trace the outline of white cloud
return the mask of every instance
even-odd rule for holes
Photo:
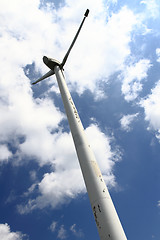
[[[54,36],[55,26],[52,22],[52,16],[47,10],[43,11],[39,9],[39,1],[23,1],[15,0],[14,3],[7,1],[0,1],[1,31],[0,39],[1,43],[0,48],[1,53],[0,58],[1,69],[0,86],[0,113],[1,117],[0,122],[0,142],[2,145],[6,142],[11,142],[17,150],[13,157],[19,160],[24,156],[27,156],[38,160],[40,165],[44,164],[51,161],[53,157],[53,145],[52,132],[57,129],[58,125],[63,118],[63,114],[55,107],[53,101],[46,97],[45,99],[34,98],[29,79],[25,75],[23,69],[27,64],[36,63],[36,68],[44,70],[46,68],[42,63],[41,57],[46,53],[47,46],[53,45],[53,50],[55,45],[54,40],[49,37],[47,32]],[[6,149],[5,153],[9,158],[10,154]]]
[[[8,106],[4,106],[0,109],[0,113],[2,117],[0,120],[0,131],[1,129],[0,138],[0,142],[15,141],[17,146],[17,150],[16,155],[21,157],[25,155],[29,157],[35,158],[39,161],[41,165],[47,162],[52,160],[54,151],[53,150],[53,140],[51,132],[56,129],[63,116],[49,99],[42,99],[44,100],[37,99],[35,102],[32,98],[26,91],[26,88],[22,92],[21,86],[17,91],[15,86],[13,94],[8,93],[9,100],[10,102]],[[19,140],[20,137],[23,137],[24,141],[20,144]]]
[[[62,239],[66,239],[69,233],[69,230],[76,238],[80,238],[84,237],[84,235],[81,229],[78,228],[76,224],[72,224],[69,229],[65,228],[67,227],[63,225],[65,224],[60,224],[59,222],[55,221],[53,221],[49,228],[51,231],[52,232],[57,234],[57,238]]]
[[[113,151],[111,148],[111,143],[113,139],[108,136],[107,136],[101,131],[97,125],[93,124],[91,124],[85,131],[90,144],[93,151],[97,160],[98,164],[107,183],[107,185],[113,186],[115,185],[115,181],[114,176],[112,173],[113,167],[116,161],[118,161],[121,159],[121,155],[120,152]]]
[[[79,238],[82,238],[84,235],[81,229],[77,229],[77,228],[76,224],[73,224],[70,228],[70,230],[73,234],[74,235]]]
[[[150,60],[146,59],[142,59],[138,62],[128,67],[125,67],[125,68],[121,76],[122,80],[122,87],[121,89],[125,99],[127,102],[135,100],[138,96],[138,94],[142,91],[143,83],[142,85],[142,80],[146,79],[148,75],[147,74],[148,71],[151,66]]]
[[[88,7],[91,11],[85,25],[66,66],[65,65],[67,79],[71,82],[72,87],[76,86],[76,90],[80,92],[87,88],[96,94],[97,86],[97,81],[101,79],[105,80],[116,71],[121,70],[126,59],[130,53],[130,48],[131,34],[134,28],[138,23],[136,15],[125,6],[119,12],[108,15],[108,8],[107,4],[99,0],[87,0],[87,4],[85,0],[80,1],[75,5],[73,0],[67,0],[64,5],[57,9],[48,7],[44,9],[39,8],[40,0],[15,0],[13,4],[8,0],[0,2],[1,29],[0,42],[1,40],[0,51],[1,76],[0,79],[0,117],[0,143],[12,142],[17,150],[13,157],[19,160],[26,156],[30,159],[34,159],[39,162],[40,166],[46,164],[50,164],[55,172],[45,174],[42,180],[38,185],[40,195],[35,199],[30,199],[27,205],[23,207],[19,205],[19,212],[24,213],[36,208],[42,208],[48,205],[54,207],[76,197],[77,195],[85,192],[84,184],[75,153],[70,134],[61,131],[59,124],[64,117],[62,113],[55,106],[53,102],[46,94],[45,98],[35,98],[33,94],[33,90],[30,85],[30,80],[24,75],[24,68],[28,64],[35,63],[35,70],[45,74],[47,69],[41,59],[43,55],[53,56],[61,61],[72,40],[84,12]],[[111,149],[110,144],[110,139],[96,126],[92,125],[86,131],[91,137],[90,141],[107,183],[111,186],[115,186],[115,178],[112,171],[115,161],[115,155]],[[33,184],[26,194],[28,196],[38,186]],[[9,158],[9,153],[6,149],[5,153]],[[72,176],[77,180],[73,181],[70,176]]]
[[[0,162],[7,161],[12,155],[12,154],[8,149],[6,145],[2,144],[1,146],[0,144]]]
[[[149,129],[152,129],[156,131],[156,136],[159,140],[160,142],[160,79],[156,84],[156,86],[151,90],[151,94],[150,94],[145,98],[141,100],[140,104],[144,109],[145,116],[145,120],[149,122]]]
[[[62,135],[57,137],[54,147],[55,147],[55,158],[52,163],[54,168],[54,172],[50,173],[46,173],[41,181],[38,185],[39,191],[39,196],[35,199],[30,199],[25,206],[21,205],[18,206],[18,211],[22,214],[27,213],[37,208],[43,208],[49,205],[53,208],[66,204],[76,197],[80,194],[85,194],[86,190],[79,165],[78,161],[70,134],[66,133]],[[103,133],[97,126],[92,124],[91,126],[86,129],[86,133],[92,148],[93,149],[99,165],[107,185],[112,186],[116,186],[115,177],[112,172],[115,161],[120,160],[120,153],[111,149],[110,143],[112,140]],[[63,151],[61,150],[63,145]],[[28,192],[31,190],[29,188]]]
[[[0,115],[2,116],[0,120],[0,143],[12,141],[17,149],[14,159],[20,159],[24,156],[31,158],[37,159],[41,165],[51,162],[54,157],[54,150],[53,145],[56,140],[57,134],[52,134],[64,116],[55,107],[53,102],[46,95],[45,99],[34,98],[29,79],[25,76],[23,68],[28,64],[35,63],[36,69],[44,73],[46,70],[41,58],[44,54],[61,59],[68,47],[76,30],[83,13],[86,8],[86,1],[81,1],[73,8],[73,1],[68,1],[59,10],[47,8],[43,9],[39,9],[39,0],[34,1],[28,0],[21,1],[15,0],[14,4],[7,0],[0,2],[1,29],[0,62],[1,66],[0,89]],[[102,1],[95,0],[93,5],[93,1],[88,1],[87,4],[91,11],[90,15],[80,37],[70,58],[70,62],[66,66],[66,74],[73,85],[77,84],[79,91],[83,91],[86,87],[94,92],[97,86],[96,81],[101,78],[106,78],[115,71],[119,69],[130,52],[129,48],[130,34],[136,22],[136,17],[130,10],[125,7],[120,10],[117,14],[112,14],[106,24],[106,12],[107,6],[103,5]],[[122,37],[117,41],[117,33]],[[97,45],[102,47],[97,49]],[[85,58],[83,53],[86,53]],[[10,156],[8,151],[8,157]]]
[[[17,232],[11,232],[10,227],[7,223],[3,224],[0,224],[0,239],[3,240],[22,240],[26,239],[27,236],[22,234],[23,233]]]
[[[136,119],[139,113],[135,113],[137,114],[132,114],[124,115],[120,120],[121,128],[126,131],[129,132],[131,130],[131,126],[130,126],[132,122]]]
[[[160,201],[159,199],[157,206],[160,207]]]
[[[6,63],[4,70],[6,71],[11,62],[16,69],[12,69],[13,72],[17,71],[17,66],[20,70],[24,66],[33,62],[34,60],[40,68],[44,69],[41,59],[42,53],[46,51],[46,45],[50,46],[53,45],[52,49],[54,49],[53,39],[47,37],[48,33],[46,32],[49,31],[52,35],[54,32],[54,24],[52,24],[52,15],[48,12],[44,12],[39,9],[39,0],[31,1],[32,0],[26,1],[27,0],[22,1],[16,0],[12,3],[8,0],[0,2],[1,23],[1,58],[3,58],[4,64]]]
[[[36,70],[43,73],[47,70],[41,59],[43,55],[47,55],[62,59],[76,31],[84,11],[88,7],[91,11],[85,25],[66,66],[66,75],[71,82],[72,86],[76,86],[77,91],[81,92],[88,87],[93,92],[95,92],[95,96],[100,97],[96,81],[102,78],[106,79],[114,72],[121,69],[126,58],[130,53],[129,43],[131,40],[131,33],[137,22],[136,16],[127,7],[123,7],[118,13],[114,13],[109,17],[107,13],[108,6],[101,1],[97,0],[87,2],[87,7],[84,0],[75,5],[72,0],[65,1],[66,4],[57,9],[53,9],[53,3],[46,8],[39,8],[40,1],[23,0],[25,1],[15,0],[13,4],[8,0],[0,2],[1,30],[0,62],[1,66],[0,91],[0,114],[2,117],[0,121],[0,143],[11,141],[15,144],[17,151],[14,155],[17,159],[27,156],[38,160],[40,165],[52,162],[55,153],[54,146],[58,134],[52,134],[64,116],[55,107],[53,102],[46,95],[45,99],[34,98],[29,79],[25,76],[23,68],[28,64],[35,63]],[[117,35],[121,36],[117,42]],[[23,137],[23,141],[19,140]],[[108,17],[108,22],[105,21]]]
[[[157,58],[157,62],[160,62],[160,48],[157,48],[156,50]]]
[[[53,221],[49,228],[52,232],[55,232],[57,226],[57,222],[55,221]]]
[[[147,17],[151,17],[155,19],[156,18],[159,16],[160,7],[159,2],[159,0],[144,0],[140,2],[140,3],[145,5],[146,7],[146,12],[147,10],[146,14],[149,16]]]
[[[62,239],[68,238],[67,237],[67,236],[69,232],[70,231],[76,238],[80,238],[84,237],[84,235],[81,229],[78,228],[76,224],[72,224],[69,229],[65,228],[67,227],[63,225],[65,224],[60,224],[59,222],[55,221],[53,221],[49,228],[52,231],[50,232],[57,233],[57,238]]]
[[[110,17],[105,14],[104,15],[104,10],[99,12],[95,13],[91,11],[91,13],[81,34],[80,38],[76,44],[74,51],[72,52],[66,67],[68,79],[76,86],[76,90],[80,92],[87,88],[96,94],[97,84],[96,86],[97,81],[102,79],[107,81],[110,75],[117,71],[122,69],[123,64],[126,58],[130,53],[130,49],[129,44],[131,40],[131,33],[137,22],[136,16],[128,9],[124,6],[118,13],[110,15]],[[106,18],[108,17],[108,21],[106,24]],[[117,40],[117,36],[121,36]],[[96,11],[98,9],[95,7]]]
[[[19,152],[24,155],[37,158],[40,162],[41,165],[49,162],[53,160],[54,154],[54,142],[57,135],[58,134],[52,134],[51,132],[57,129],[59,123],[63,116],[55,107],[51,100],[43,99],[45,100],[40,100],[38,105],[32,107],[32,105],[28,110],[29,113],[26,113],[26,115],[24,110],[23,115],[24,119],[23,123],[23,127],[22,132],[23,130],[26,137],[24,143],[20,144],[19,148]],[[24,118],[28,115],[29,115],[29,118]]]
[[[66,239],[67,237],[67,232],[65,228],[64,229],[64,225],[61,225],[61,226],[58,232],[57,238],[62,239]]]

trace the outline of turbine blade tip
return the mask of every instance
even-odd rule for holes
[[[88,17],[89,11],[89,9],[87,9],[84,15],[86,17]]]
[[[35,85],[37,82],[38,81],[31,83],[31,85]]]

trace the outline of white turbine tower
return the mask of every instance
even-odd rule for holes
[[[109,193],[102,176],[101,172],[85,135],[83,126],[74,103],[71,96],[65,81],[63,73],[63,68],[65,64],[69,54],[76,40],[84,22],[90,11],[87,8],[82,22],[63,60],[61,63],[56,60],[44,56],[43,59],[44,62],[51,70],[35,82],[32,84],[35,84],[40,81],[54,74],[56,75],[57,80],[65,109],[70,127],[77,154],[85,183],[90,201],[93,213],[99,234],[101,240],[127,240],[123,229],[116,211]]]

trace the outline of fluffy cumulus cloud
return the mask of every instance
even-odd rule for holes
[[[27,89],[19,87],[19,91],[16,85],[12,94],[8,93],[8,104],[3,105],[0,111],[1,116],[3,116],[0,121],[1,128],[0,139],[1,143],[10,142],[14,143],[17,148],[16,156],[23,156],[34,157],[39,160],[41,164],[51,160],[53,156],[53,144],[52,146],[53,140],[51,135],[51,131],[54,131],[57,127],[62,118],[62,114],[55,107],[51,100],[47,99],[39,99],[33,100],[32,96],[26,92]],[[11,154],[4,144],[0,147],[3,147],[3,151],[7,159]]]
[[[91,11],[90,15],[79,38],[66,66],[66,74],[72,86],[76,86],[79,92],[81,92],[88,87],[93,93],[97,88],[97,80],[106,79],[114,72],[121,69],[126,58],[130,53],[129,43],[131,40],[131,32],[137,23],[137,19],[133,12],[126,7],[119,10],[119,12],[108,15],[108,5],[116,1],[105,3],[102,1],[94,0],[94,5],[92,0],[86,1],[81,1],[75,6],[72,0],[66,0],[64,5],[57,9],[51,3],[42,8],[39,0],[34,1],[28,0],[21,1],[17,0],[13,3],[8,0],[0,2],[1,35],[0,36],[1,43],[0,48],[1,77],[0,78],[0,114],[2,117],[0,120],[0,143],[4,153],[3,159],[9,159],[12,154],[6,143],[9,141],[13,143],[17,150],[14,154],[15,159],[20,159],[24,156],[37,159],[41,165],[51,161],[54,157],[54,150],[53,146],[57,136],[53,134],[63,117],[59,110],[55,107],[53,101],[49,99],[48,95],[44,98],[35,98],[30,83],[27,73],[23,70],[30,64],[29,72],[32,68],[32,79],[35,72],[43,74],[47,70],[41,59],[43,55],[47,55],[55,57],[61,60],[70,44],[85,10],[89,8]],[[118,34],[120,37],[117,42]]]
[[[120,120],[121,128],[126,131],[129,132],[131,130],[131,126],[130,126],[133,121],[137,118],[138,114],[137,112],[136,114],[132,114],[124,115]]]
[[[37,208],[43,208],[47,206],[54,208],[67,203],[81,194],[85,193],[86,191],[84,183],[73,144],[70,134],[65,133],[65,135],[59,137],[55,143],[55,158],[53,162],[54,171],[50,173],[46,173],[41,181],[37,184],[39,192],[39,196],[35,199],[29,199],[27,205],[18,205],[18,211],[22,214],[27,213]],[[104,134],[96,125],[91,125],[86,129],[86,133],[93,149],[99,165],[102,172],[107,185],[111,186],[115,186],[115,178],[113,174],[113,167],[116,161],[120,160],[120,154],[118,150],[114,152],[111,148],[110,144],[112,140]],[[63,151],[61,150],[63,145]]]
[[[44,12],[39,9],[39,1],[19,1],[17,0],[13,2],[7,1],[1,1],[0,4],[1,32],[0,41],[1,39],[0,49],[1,53],[0,60],[1,66],[0,89],[0,115],[2,116],[0,120],[0,139],[1,147],[3,150],[3,159],[8,159],[11,155],[6,143],[11,142],[17,150],[13,157],[20,159],[25,155],[39,160],[40,164],[44,164],[46,161],[50,161],[53,156],[52,148],[51,146],[53,141],[50,133],[56,129],[63,116],[60,112],[54,105],[53,101],[48,98],[34,98],[29,79],[25,76],[24,69],[27,64],[36,63],[36,67],[43,70],[43,66],[39,62],[47,44],[51,44],[48,41],[45,33],[48,27],[54,28],[54,23],[52,27],[51,15]],[[41,41],[38,39],[43,39],[41,34],[44,34],[45,41]],[[38,23],[41,19],[41,24]]]
[[[143,84],[142,85],[142,80],[146,79],[148,75],[147,74],[148,71],[151,66],[150,60],[148,59],[142,59],[140,60],[134,64],[126,67],[121,75],[122,81],[122,87],[121,89],[123,94],[126,101],[132,101],[136,99],[139,94],[142,90]]]
[[[27,239],[26,240],[28,239],[27,236],[22,234],[23,233],[17,232],[13,232],[10,230],[10,226],[6,223],[7,224],[0,224],[0,239],[3,240],[23,240]]]
[[[45,174],[39,183],[31,186],[26,195],[29,196],[37,186],[40,195],[35,199],[30,198],[27,205],[23,208],[19,206],[19,212],[26,212],[36,208],[42,208],[49,205],[53,207],[66,202],[74,198],[79,194],[85,192],[85,188],[79,168],[73,146],[70,134],[65,132],[59,126],[64,116],[55,106],[53,99],[50,99],[48,93],[40,97],[35,97],[36,90],[31,87],[29,76],[33,79],[36,75],[45,73],[48,70],[42,61],[42,55],[47,55],[62,60],[65,53],[72,40],[84,12],[88,7],[90,10],[90,15],[72,52],[65,67],[65,74],[70,82],[70,86],[80,92],[82,92],[87,88],[94,92],[97,88],[97,83],[100,79],[107,80],[109,76],[115,72],[124,68],[124,63],[130,52],[129,44],[131,40],[131,34],[133,30],[138,23],[137,16],[130,10],[126,7],[122,7],[118,12],[114,13],[108,14],[108,5],[117,1],[111,1],[107,2],[95,0],[81,1],[75,5],[73,0],[66,0],[62,6],[57,9],[51,3],[44,7],[40,6],[40,0],[16,0],[13,2],[7,0],[5,1],[0,1],[0,16],[1,24],[0,28],[1,32],[0,37],[0,62],[1,66],[0,89],[0,145],[3,153],[0,160],[2,162],[9,159],[16,160],[21,160],[25,158],[34,159],[38,162],[40,166],[49,163],[52,168],[53,172]],[[110,140],[96,125],[92,125],[85,131],[88,135],[92,146],[107,183],[112,186],[116,184],[112,170],[116,159],[110,145]],[[140,86],[135,84],[134,89],[128,92],[139,92]],[[141,64],[146,70],[150,63],[144,60]],[[140,71],[141,79],[145,77],[145,73]],[[134,81],[131,75],[130,80],[129,86]],[[14,146],[14,152],[11,150]]]
[[[156,132],[156,136],[159,140],[160,142],[160,99],[159,95],[160,91],[160,79],[156,84],[156,86],[151,90],[151,94],[150,94],[145,98],[141,100],[140,105],[144,108],[145,118],[146,121],[149,122],[149,129],[155,130]]]
[[[81,92],[88,87],[93,93],[97,86],[97,82],[102,79],[105,81],[107,81],[110,75],[119,70],[121,70],[125,60],[130,53],[130,49],[129,44],[131,40],[131,33],[138,21],[135,15],[127,7],[123,7],[119,12],[108,16],[107,11],[107,3],[103,8],[99,8],[98,1],[95,8],[97,12],[94,12],[92,3],[90,16],[87,20],[86,24],[78,41],[73,52],[71,54],[70,58],[66,67],[68,77],[73,84],[78,85],[78,91]],[[108,18],[107,24],[106,22],[106,18]],[[117,42],[117,36],[119,37]]]
[[[80,92],[87,88],[94,91],[96,87],[96,83],[97,79],[105,78],[106,79],[114,72],[121,69],[123,63],[130,52],[129,45],[133,28],[137,23],[137,19],[131,10],[124,7],[117,13],[108,16],[108,3],[102,1],[94,0],[94,5],[92,0],[85,1],[83,0],[75,5],[73,0],[66,0],[64,5],[56,10],[52,5],[47,8],[39,8],[40,0],[32,1],[22,1],[17,0],[13,3],[3,2],[0,3],[2,24],[1,29],[1,48],[2,58],[5,68],[3,68],[5,72],[9,70],[6,63],[13,63],[10,73],[21,68],[25,65],[35,63],[35,68],[43,73],[46,69],[42,62],[42,55],[48,55],[61,61],[74,36],[85,9],[89,8],[91,13],[85,25],[66,66],[66,72],[72,84],[78,84]],[[117,41],[117,36],[120,36],[119,41]],[[7,55],[5,50],[7,47]],[[106,18],[109,21],[106,23]],[[14,70],[14,65],[17,68]]]

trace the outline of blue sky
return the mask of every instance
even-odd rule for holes
[[[160,178],[160,97],[160,4],[158,0],[127,1],[119,0],[81,0],[76,2],[72,0],[58,1],[22,0],[7,1],[0,1],[0,17],[1,21],[0,32],[0,62],[1,66],[0,87],[0,214],[0,239],[5,240],[84,239],[99,239],[96,227],[76,155],[58,87],[54,76],[34,86],[30,84],[48,70],[41,59],[45,55],[55,58],[61,61],[72,40],[86,9],[90,8],[90,14],[65,66],[65,77],[90,142],[120,218],[126,234],[129,240],[160,240],[160,190],[159,186]]]

